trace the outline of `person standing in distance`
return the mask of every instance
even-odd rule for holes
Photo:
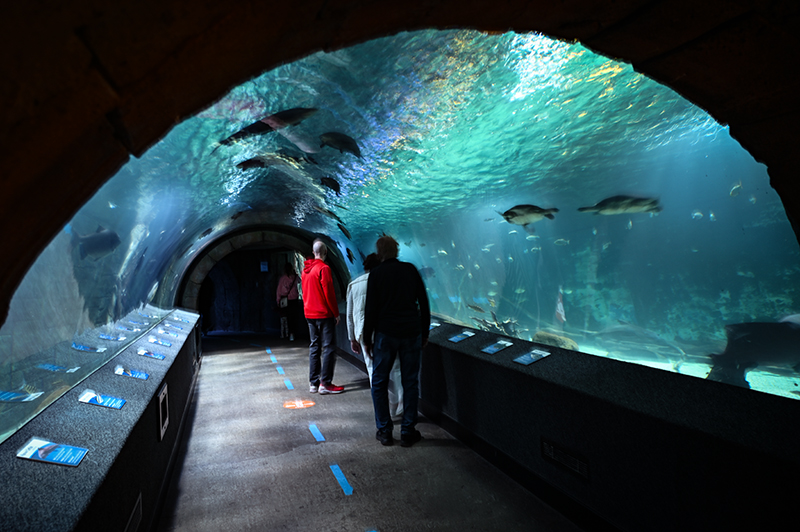
[[[399,246],[395,239],[389,236],[382,236],[376,243],[377,253],[383,262],[371,271],[368,278],[363,335],[363,346],[367,354],[373,358],[372,395],[377,429],[376,438],[384,445],[393,445],[392,424],[389,409],[388,389],[390,372],[395,358],[399,358],[403,391],[403,416],[401,424],[401,446],[408,447],[421,440],[422,436],[415,428],[418,420],[419,378],[422,351],[428,340],[430,325],[430,309],[423,281],[416,268],[411,264],[397,260]]]
[[[309,326],[310,340],[309,362],[310,368],[310,393],[337,394],[342,392],[344,387],[332,384],[336,359],[335,346],[335,329],[340,319],[333,283],[331,268],[324,262],[327,255],[327,246],[320,240],[314,240],[313,245],[314,258],[307,259],[304,264],[302,282],[304,313]]]

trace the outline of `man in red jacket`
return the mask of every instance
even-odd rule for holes
[[[336,361],[335,346],[335,328],[339,322],[339,313],[333,284],[331,268],[324,262],[327,255],[327,246],[320,240],[315,240],[313,244],[314,258],[305,261],[303,270],[302,283],[304,313],[309,325],[310,341],[309,359],[310,363],[310,393],[337,394],[343,391],[344,387],[334,385],[332,381]],[[322,363],[320,368],[320,358]]]

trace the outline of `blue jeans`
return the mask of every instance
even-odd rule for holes
[[[310,373],[309,381],[311,385],[319,386],[321,382],[325,384],[332,384],[333,377],[336,359],[335,348],[335,318],[327,318],[323,319],[307,319],[309,327],[310,341],[309,359]]]
[[[373,352],[372,395],[377,430],[392,430],[393,425],[389,411],[388,386],[390,374],[395,358],[399,358],[403,393],[403,416],[401,424],[401,434],[413,433],[417,423],[418,415],[417,411],[419,398],[419,374],[421,363],[421,335],[414,338],[395,338],[376,331],[374,338]]]

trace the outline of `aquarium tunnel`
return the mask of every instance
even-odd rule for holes
[[[421,29],[371,39],[334,51],[318,51],[263,72],[229,89],[115,170],[41,250],[14,291],[0,335],[0,440],[7,439],[48,407],[173,316],[196,316],[200,334],[279,334],[276,283],[287,264],[299,273],[315,239],[326,241],[342,312],[348,282],[363,273],[362,263],[383,233],[399,242],[401,260],[413,263],[422,274],[435,323],[562,356],[588,356],[691,378],[696,385],[720,386],[788,401],[800,399],[800,246],[781,198],[770,183],[767,167],[731,136],[731,129],[667,86],[576,41],[559,40],[540,33]]]

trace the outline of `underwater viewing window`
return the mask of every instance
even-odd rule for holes
[[[0,334],[1,434],[8,435],[115,353],[114,341],[97,335],[128,335],[116,327],[141,313],[161,320],[174,306],[182,275],[203,250],[229,233],[281,225],[324,235],[345,259],[354,278],[381,233],[393,235],[400,244],[400,258],[417,266],[426,284],[432,311],[442,319],[469,327],[798,399],[798,304],[800,281],[800,247],[765,170],[714,119],[670,89],[584,47],[535,34],[490,35],[468,30],[425,30],[377,39],[331,53],[320,52],[274,69],[236,87],[202,112],[178,125],[140,158],[132,159],[95,194],[42,253],[16,293]],[[10,415],[26,402],[36,406],[25,416]]]

